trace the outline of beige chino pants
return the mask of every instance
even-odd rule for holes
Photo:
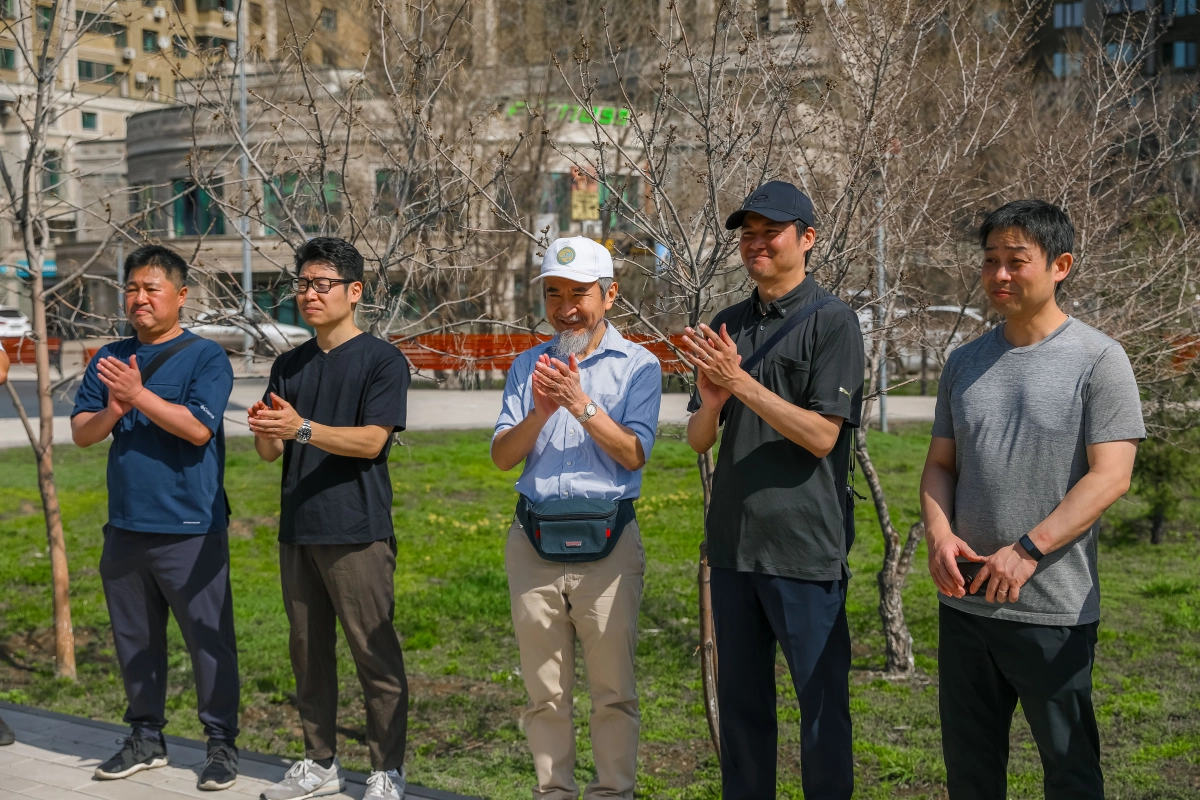
[[[577,800],[580,791],[574,777],[576,742],[572,714],[576,636],[581,641],[592,703],[590,730],[596,776],[584,790],[583,798],[634,798],[640,718],[634,671],[638,617],[646,559],[636,521],[627,525],[612,552],[603,560],[586,563],[553,563],[539,557],[518,521],[509,530],[505,554],[513,621],[520,652],[522,674],[530,699],[522,721],[533,754],[537,783],[533,791],[534,800]]]

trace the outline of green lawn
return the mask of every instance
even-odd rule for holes
[[[488,460],[486,432],[408,434],[391,457],[401,564],[396,577],[398,626],[405,640],[412,694],[409,772],[413,782],[488,798],[528,798],[533,769],[517,721],[524,699],[508,606],[501,547],[513,504],[513,474],[499,474]],[[1095,684],[1111,796],[1125,798],[1194,798],[1200,795],[1200,586],[1195,514],[1158,548],[1146,544],[1136,521],[1137,503],[1124,500],[1102,538],[1103,616]],[[70,554],[80,681],[73,685],[53,678],[48,559],[31,455],[21,450],[0,452],[0,586],[0,698],[119,722],[123,701],[97,569],[105,511],[104,446],[86,451],[60,447],[56,469]],[[695,564],[701,526],[701,504],[693,456],[676,432],[667,432],[654,450],[639,507],[648,559],[638,658],[643,717],[640,796],[650,798],[717,798],[720,786],[700,702]],[[860,797],[943,797],[936,696],[936,603],[922,553],[906,588],[906,606],[916,647],[919,678],[898,683],[879,678],[882,654],[874,579],[882,548],[871,508],[860,502],[849,606],[855,657],[852,691]],[[243,682],[243,747],[292,756],[302,753],[277,575],[275,533],[279,466],[260,463],[248,440],[237,439],[229,445],[227,484],[236,517],[231,542]],[[917,516],[916,490],[928,427],[871,437],[872,449],[893,502],[892,515],[905,531]],[[781,724],[780,797],[800,798],[796,701],[781,661],[778,674]],[[347,652],[342,646],[342,758],[352,767],[365,768],[364,708]],[[173,627],[170,733],[199,738],[188,658]],[[1010,798],[1040,798],[1040,766],[1026,726],[1020,718],[1014,726]],[[580,783],[589,779],[586,683],[581,681],[576,712],[580,729]]]

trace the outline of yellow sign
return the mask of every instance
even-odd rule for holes
[[[572,221],[600,220],[599,197],[599,190],[580,189],[571,191],[571,217]]]

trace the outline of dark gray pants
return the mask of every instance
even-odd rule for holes
[[[306,757],[316,760],[332,758],[337,752],[338,685],[336,651],[336,623],[340,621],[355,663],[366,704],[366,735],[373,770],[400,769],[404,764],[408,707],[408,689],[400,641],[394,627],[394,580],[396,545],[394,538],[363,544],[337,545],[280,545],[280,563],[284,602],[290,625],[290,654],[297,685],[297,705],[305,738]]]
[[[969,614],[941,604],[938,657],[943,748],[950,800],[1005,800],[1010,727],[1018,698],[1030,727],[1044,767],[1044,795],[1047,800],[1103,800],[1104,792],[1098,730],[1091,699],[1091,679],[1098,623],[1072,626],[1048,626],[1000,620]]]
[[[168,613],[174,614],[191,657],[197,693],[198,716],[208,737],[233,743],[238,734],[240,688],[229,564],[227,532],[196,535],[125,532],[106,527],[100,570],[128,705],[124,719],[130,726],[158,731],[166,726],[165,708],[168,679],[167,634]]]

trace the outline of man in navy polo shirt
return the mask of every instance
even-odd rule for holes
[[[225,449],[222,419],[232,388],[232,368],[221,347],[180,328],[180,313],[187,296],[187,264],[179,255],[162,246],[143,246],[126,258],[125,310],[137,336],[104,346],[89,365],[77,394],[71,429],[75,443],[85,448],[112,436],[107,472],[109,514],[100,569],[128,706],[124,719],[133,729],[119,752],[95,770],[96,779],[117,779],[169,763],[162,731],[166,723],[168,609],[175,616],[193,661],[199,716],[208,737],[208,757],[197,785],[206,790],[226,789],[236,781],[238,757],[236,745],[240,691],[229,567],[227,530],[229,510],[223,487]]]

